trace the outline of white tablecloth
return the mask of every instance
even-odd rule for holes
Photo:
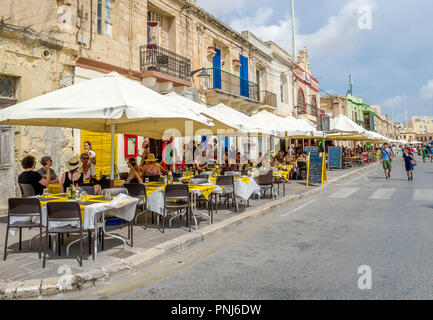
[[[163,188],[159,188],[150,194],[147,198],[147,209],[163,216],[164,214],[164,192]],[[198,189],[193,189],[189,192],[198,195],[196,196],[201,196],[202,194],[200,190]],[[217,192],[221,190],[221,188],[217,186],[216,186],[214,190],[211,192]],[[210,179],[208,185],[212,185],[213,184]]]
[[[250,177],[249,181],[249,185],[241,180],[235,180],[234,185],[235,195],[246,201],[254,194],[260,194],[260,187],[257,183],[253,177]]]

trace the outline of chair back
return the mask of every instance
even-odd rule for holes
[[[201,175],[196,175],[191,178],[194,179],[205,179],[207,180],[209,177],[208,175],[199,174]]]
[[[122,180],[126,180],[128,178],[129,174],[128,172],[123,172],[119,174],[120,179]]]
[[[47,202],[47,221],[79,221],[82,225],[82,218],[80,206],[77,202]]]
[[[95,190],[93,186],[79,186],[78,188],[80,192],[84,191],[85,192],[89,195],[95,195]]]
[[[218,176],[216,181],[216,185],[223,186],[233,186],[234,184],[234,176]]]
[[[193,185],[208,184],[209,182],[208,178],[193,178],[188,182]]]
[[[273,172],[270,170],[267,174],[259,175],[259,185],[272,185],[273,183]]]
[[[165,191],[165,199],[182,199],[186,200],[189,199],[189,189],[187,185],[175,185],[171,184],[166,186]]]
[[[248,170],[246,169],[242,169],[241,171],[241,175],[244,176],[248,176]]]
[[[129,196],[137,198],[141,198],[146,197],[146,192],[145,185],[141,184],[126,184],[125,183],[124,188],[126,188],[129,195]]]
[[[42,212],[40,203],[39,199],[33,198],[8,198],[8,216],[41,216],[41,212]]]
[[[35,192],[33,186],[29,184],[25,184],[19,183],[22,196],[24,198],[32,196],[36,195],[35,194]]]
[[[147,177],[149,180],[149,182],[162,182],[165,180],[158,175],[154,175],[156,176],[144,176],[143,179],[144,182]]]
[[[102,195],[105,195],[109,193],[110,195],[114,197],[120,194],[123,194],[128,195],[128,189],[126,188],[109,188],[102,190]]]

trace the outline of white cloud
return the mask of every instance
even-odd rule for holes
[[[197,3],[199,6],[215,16],[226,15],[237,13],[241,13],[241,9],[245,6],[247,0],[198,0]]]
[[[393,109],[400,108],[404,106],[404,97],[402,96],[395,96],[397,97],[390,98],[385,100],[383,104],[384,107],[388,109]]]
[[[367,7],[373,12],[377,7],[376,0],[353,0],[341,8],[338,15],[330,17],[325,25],[315,32],[311,34],[296,34],[296,46],[298,50],[306,46],[308,47],[310,52],[317,56],[326,53],[332,53],[333,56],[343,53],[348,53],[351,49],[356,47],[356,38],[363,30],[357,25],[360,18],[359,9]],[[270,7],[264,7],[257,10],[254,17],[241,17],[235,18],[230,21],[230,26],[239,31],[250,31],[266,41],[269,40],[274,41],[290,52],[289,50],[291,42],[291,18],[287,16],[285,19],[276,22],[272,20],[274,9]],[[300,26],[297,20],[297,29]]]
[[[419,96],[420,100],[424,101],[428,101],[433,100],[433,80],[429,80],[420,90],[419,92]]]

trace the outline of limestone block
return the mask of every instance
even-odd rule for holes
[[[40,295],[40,291],[42,280],[40,279],[34,279],[32,280],[25,280],[22,284],[22,285],[17,288],[16,295],[17,298],[23,298],[39,296]]]
[[[46,278],[42,280],[41,290],[41,294],[44,295],[51,295],[59,293],[59,287],[58,289],[60,277],[53,277],[51,278]]]
[[[22,284],[22,281],[10,281],[12,282],[7,282],[4,288],[4,292],[3,297],[6,299],[13,299],[15,296],[17,288]]]

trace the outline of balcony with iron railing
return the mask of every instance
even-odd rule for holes
[[[296,110],[298,115],[302,115],[307,114],[306,108],[303,106],[296,106]]]
[[[259,93],[259,88],[257,84],[246,79],[240,77],[218,68],[207,68],[206,71],[210,76],[205,82],[203,89],[219,95],[229,95],[242,98],[249,101],[254,104],[260,104]]]
[[[155,44],[150,44],[148,45],[140,46],[139,50],[140,58],[140,71],[149,76],[162,76],[160,77],[169,76],[165,80],[169,81],[171,79],[179,79],[181,84],[186,84],[190,85],[191,79],[191,60]]]

